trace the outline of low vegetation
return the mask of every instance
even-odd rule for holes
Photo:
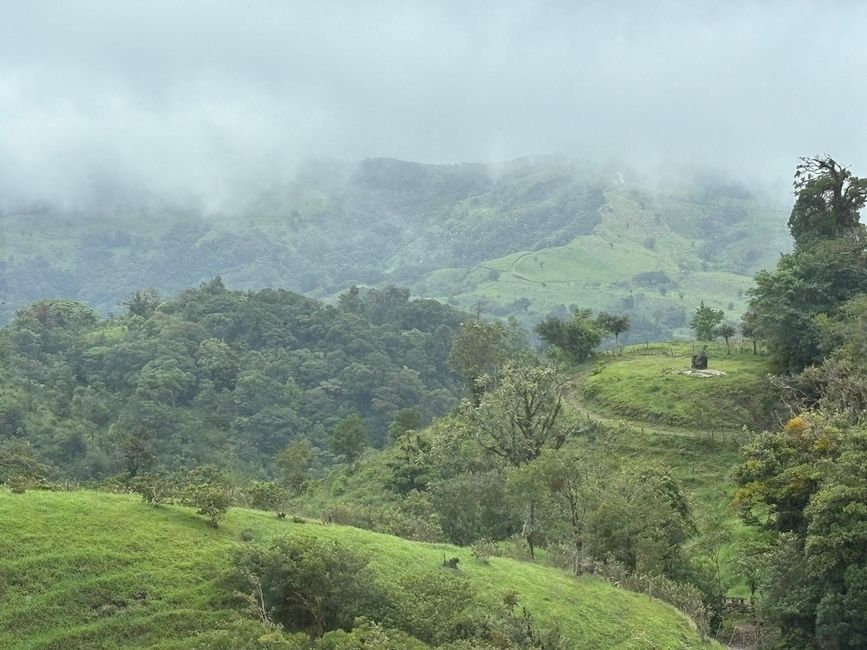
[[[0,491],[3,603],[0,609],[0,646],[44,649],[136,647],[185,648],[306,648],[308,633],[326,632],[317,648],[426,648],[421,639],[433,642],[462,638],[449,648],[473,648],[472,641],[489,632],[509,636],[521,629],[539,637],[560,639],[559,644],[532,647],[706,648],[688,619],[671,607],[650,598],[620,590],[597,578],[576,578],[550,568],[498,557],[480,563],[468,549],[416,543],[385,535],[307,520],[278,519],[263,512],[232,508],[216,530],[188,509],[177,506],[152,508],[135,497],[85,491],[67,492],[29,491],[18,496]],[[305,612],[303,619],[281,618],[288,610],[274,609],[273,595],[297,579],[309,590],[335,586],[314,605],[297,603]],[[353,622],[345,601],[329,600],[350,594],[369,620]],[[322,571],[332,563],[347,580],[328,584]],[[457,570],[442,568],[444,555],[460,559]],[[363,637],[369,640],[381,636],[383,645],[359,646]],[[271,563],[286,554],[296,560]],[[370,594],[383,595],[372,604]],[[352,625],[350,633],[336,628]]]

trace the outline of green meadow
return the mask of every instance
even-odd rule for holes
[[[416,543],[391,536],[309,520],[279,520],[264,512],[233,508],[217,530],[183,507],[150,507],[134,496],[83,491],[12,494],[5,490],[0,493],[0,566],[2,606],[0,610],[0,647],[40,650],[79,648],[210,648],[225,630],[251,639],[251,647],[269,647],[258,624],[241,612],[233,596],[222,584],[232,549],[238,545],[242,530],[259,542],[280,535],[335,539],[367,555],[377,580],[386,591],[398,591],[401,580],[424,571],[442,571],[442,556],[460,557],[460,571],[476,587],[478,608],[497,606],[507,591],[517,591],[519,600],[542,626],[557,624],[576,648],[692,648],[715,647],[699,640],[691,622],[673,608],[651,598],[621,590],[595,578],[576,578],[551,568],[504,558],[491,558],[486,565],[473,557],[469,550],[446,545]]]

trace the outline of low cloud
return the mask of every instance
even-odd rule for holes
[[[779,188],[788,183],[798,155],[827,151],[867,175],[867,124],[863,118],[867,86],[858,80],[866,52],[867,4],[848,2],[417,3],[144,1],[115,3],[75,0],[62,4],[36,1],[6,6],[0,33],[0,195],[3,201],[45,201],[77,206],[141,195],[178,199],[197,197],[207,206],[216,206],[290,177],[298,162],[309,157],[360,158],[379,155],[430,162],[495,161],[529,154],[558,153],[601,160],[624,159],[717,169],[746,177],[757,176]]]

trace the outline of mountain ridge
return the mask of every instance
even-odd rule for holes
[[[209,216],[190,207],[129,203],[114,210],[7,215],[2,220],[3,240],[0,244],[0,320],[8,321],[17,309],[34,300],[62,295],[84,301],[105,313],[115,311],[118,302],[137,289],[153,287],[169,295],[219,274],[231,288],[280,287],[331,300],[351,285],[406,285],[414,295],[437,299],[493,316],[514,315],[528,325],[550,313],[562,312],[572,306],[632,312],[635,340],[666,338],[685,333],[685,313],[704,300],[736,319],[744,307],[743,294],[756,270],[772,265],[777,252],[788,248],[784,211],[744,187],[711,177],[666,182],[643,180],[639,174],[595,167],[556,157],[535,157],[493,165],[474,163],[436,165],[378,158],[355,164],[320,163],[303,169],[286,185],[266,191],[244,209]],[[640,275],[660,271],[667,275],[648,285]],[[516,270],[511,264],[519,255],[525,258]]]

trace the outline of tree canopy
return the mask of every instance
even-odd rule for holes
[[[554,316],[548,316],[536,326],[535,330],[546,343],[554,347],[571,360],[579,362],[584,361],[589,358],[595,348],[599,345],[606,330],[604,325],[593,319],[590,310],[580,310],[576,309],[568,320],[562,320]],[[606,325],[620,329],[623,325],[622,321],[610,322],[605,320]]]
[[[282,469],[275,468],[275,458],[295,441],[304,441],[326,453],[315,455],[319,462],[329,463],[330,433],[342,419],[358,414],[373,446],[387,443],[389,426],[402,411],[415,408],[417,428],[457,403],[461,384],[446,365],[454,336],[469,316],[434,301],[409,299],[408,292],[395,288],[355,291],[336,308],[287,291],[229,291],[217,278],[172,299],[159,299],[150,291],[135,292],[128,302],[128,313],[100,321],[92,309],[70,300],[45,300],[23,309],[0,333],[0,443],[26,439],[37,459],[57,475],[82,479],[100,478],[121,472],[135,473],[177,469],[207,463],[272,479],[282,472],[294,491],[301,487],[312,453],[304,452]]]
[[[697,339],[701,341],[710,341],[714,339],[716,335],[716,329],[724,319],[724,312],[721,310],[715,310],[708,306],[702,301],[690,321],[690,326],[694,331]]]
[[[819,317],[832,315],[848,300],[867,291],[867,257],[864,228],[859,221],[859,211],[867,199],[867,180],[854,177],[849,171],[828,157],[803,159],[796,172],[795,183],[797,198],[790,221],[790,228],[795,241],[795,251],[781,257],[775,270],[758,272],[751,296],[752,332],[767,342],[776,371],[795,373],[812,364],[821,362],[826,356],[820,346]]]
[[[853,176],[849,169],[827,155],[800,158],[793,182],[796,199],[789,221],[789,228],[798,247],[818,238],[831,238],[844,236],[859,228],[859,212],[867,200],[867,179]]]

